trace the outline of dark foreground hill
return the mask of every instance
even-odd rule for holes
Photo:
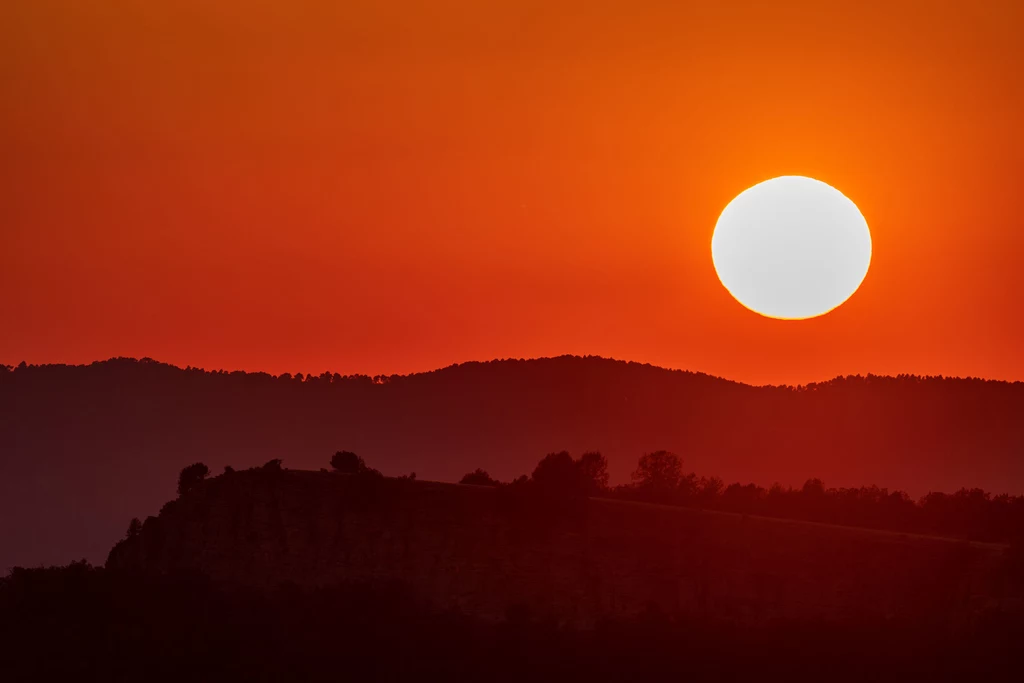
[[[851,622],[875,619],[921,619],[958,633],[989,614],[1020,610],[1024,587],[1016,552],[1006,546],[592,498],[548,498],[527,487],[480,487],[355,475],[260,468],[220,475],[173,501],[109,553],[108,570],[161,575],[201,575],[230,585],[269,589],[285,584],[310,588],[359,581],[386,581],[408,586],[416,597],[435,606],[493,622],[518,606],[548,621],[590,627],[607,618],[634,618],[650,609],[703,620],[755,624],[772,621]]]
[[[42,569],[16,569],[0,581],[0,639],[4,672],[12,680],[283,681],[412,680],[517,681],[741,680],[794,681],[1015,681],[1024,662],[1021,557],[1016,548],[604,499],[550,497],[536,485],[483,487],[383,478],[378,475],[291,471],[266,466],[198,482],[116,545],[102,570],[82,564]]]
[[[763,681],[851,683],[925,681],[1017,682],[1024,658],[1019,646],[1024,624],[1010,614],[985,620],[965,632],[950,633],[943,624],[921,619],[875,618],[839,622],[781,621],[752,625],[688,618],[651,609],[634,618],[608,619],[592,628],[574,628],[531,616],[525,609],[514,609],[496,623],[425,605],[401,585],[360,582],[314,587],[290,585],[268,590],[229,585],[194,576],[137,575],[76,564],[67,567],[19,570],[0,580],[0,631],[5,679],[25,683],[58,681],[237,682],[450,681],[484,682],[667,681],[716,682]]]
[[[961,379],[856,377],[798,388],[752,387],[704,375],[596,358],[565,358],[464,364],[429,373],[389,378],[322,376],[302,378],[182,369],[151,361],[120,359],[83,366],[31,366],[0,370],[0,567],[64,562],[81,557],[98,562],[132,516],[153,512],[172,495],[177,472],[186,464],[202,460],[217,472],[225,464],[244,467],[283,457],[287,467],[319,469],[337,449],[355,450],[387,475],[416,471],[420,477],[451,482],[478,466],[505,481],[530,471],[540,456],[553,450],[600,450],[609,458],[612,483],[626,481],[640,454],[662,448],[681,454],[687,468],[735,481],[800,485],[808,477],[820,477],[833,487],[875,484],[918,494],[972,487],[1019,494],[1024,486],[1024,384]]]

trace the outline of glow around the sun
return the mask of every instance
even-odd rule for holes
[[[725,207],[716,225],[712,240],[712,258],[721,283],[744,306],[764,316],[786,319],[805,319],[822,315],[841,305],[857,290],[867,273],[871,258],[872,244],[867,222],[855,204],[839,191],[824,182],[801,176],[782,176],[760,183],[742,192]]]

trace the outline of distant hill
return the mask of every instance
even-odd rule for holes
[[[609,459],[613,483],[627,481],[639,455],[660,448],[681,454],[688,469],[727,480],[798,485],[813,476],[833,486],[879,485],[918,494],[976,486],[995,492],[1024,493],[1024,383],[913,377],[848,377],[802,387],[754,387],[705,375],[599,358],[562,357],[550,359],[476,362],[404,377],[273,377],[267,374],[183,369],[149,360],[115,359],[86,366],[24,366],[0,371],[0,567],[64,562],[82,557],[100,562],[132,517],[152,514],[173,494],[178,471],[186,464],[202,460],[216,473],[225,465],[247,467],[282,457],[287,468],[319,469],[339,449],[354,450],[389,476],[415,471],[422,478],[451,482],[478,466],[503,480],[529,472],[544,452],[600,449]]]

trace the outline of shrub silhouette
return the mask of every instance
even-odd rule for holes
[[[180,497],[186,495],[191,491],[209,475],[209,469],[204,463],[195,463],[182,469],[179,475],[177,490]]]
[[[331,459],[330,463],[333,470],[340,473],[357,475],[375,478],[383,477],[382,473],[378,470],[367,466],[363,458],[352,452],[348,451],[338,451]],[[414,472],[400,478],[411,480],[415,480],[416,476]]]
[[[335,471],[343,473],[354,474],[359,473],[366,470],[365,460],[353,452],[347,451],[338,451],[331,457],[330,464]]]
[[[466,485],[489,486],[498,486],[502,483],[490,477],[489,473],[481,468],[478,468],[472,472],[465,474],[458,483]]]

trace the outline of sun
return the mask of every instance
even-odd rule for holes
[[[866,276],[871,261],[872,243],[867,222],[855,204],[838,190],[821,181],[801,176],[783,176],[762,182],[742,192],[727,205],[718,219],[711,242],[713,264],[721,282],[734,298],[747,308],[766,317],[795,320],[817,317],[837,308],[853,295]]]

